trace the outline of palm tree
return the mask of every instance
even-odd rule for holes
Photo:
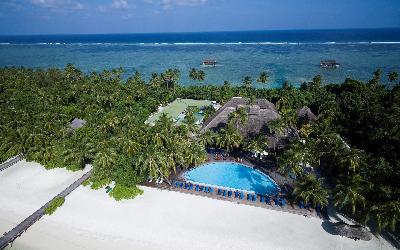
[[[114,166],[117,160],[117,154],[115,151],[108,149],[104,149],[96,154],[95,159],[93,164],[94,168],[94,174],[98,176],[102,176],[102,177],[106,178],[110,177],[112,172],[114,168]]]
[[[187,149],[185,155],[184,154],[184,159],[188,166],[195,166],[199,165],[204,162],[207,158],[204,148],[197,144],[189,144],[189,146],[185,149]]]
[[[197,73],[197,80],[202,81],[204,81],[206,76],[205,72],[202,70],[198,70]]]
[[[260,74],[258,80],[257,78],[257,82],[264,84],[268,82],[269,78],[269,74],[268,73],[264,71],[265,72],[263,72]]]
[[[388,75],[389,81],[392,82],[396,81],[398,78],[398,73],[396,72],[390,72]]]
[[[366,200],[362,193],[366,191],[365,186],[366,188],[365,182],[360,175],[355,175],[347,179],[348,183],[345,184],[341,183],[336,186],[334,190],[334,205],[340,209],[346,207],[350,208],[353,215],[354,215],[357,207],[364,208],[366,204]]]
[[[262,152],[268,150],[269,142],[268,138],[263,134],[260,133],[253,138],[246,141],[244,147],[245,150],[252,151]]]
[[[199,141],[201,145],[206,146],[214,146],[216,142],[216,140],[217,134],[215,133],[211,130],[207,130],[204,134],[201,135]]]
[[[287,175],[291,172],[295,173],[297,177],[298,176],[303,176],[304,172],[303,167],[306,164],[311,162],[311,159],[309,159],[306,147],[302,144],[298,142],[290,145],[290,147],[283,152],[284,153],[279,156],[278,157],[279,167],[279,171],[284,174]]]
[[[193,80],[197,80],[197,72],[195,68],[192,68],[189,74],[189,78]]]
[[[328,194],[327,190],[322,187],[322,179],[318,179],[312,175],[307,175],[297,181],[295,188],[293,192],[294,195],[297,200],[303,200],[307,205],[310,201],[314,207],[316,207],[318,203],[322,207],[328,206]]]
[[[229,123],[233,123],[237,126],[238,126],[240,122],[241,125],[245,125],[247,123],[248,119],[248,115],[246,109],[242,107],[240,107],[233,112],[229,114],[228,121]]]
[[[362,157],[361,153],[362,152],[356,149],[352,148],[350,149],[346,149],[341,151],[343,152],[340,157],[340,165],[354,173],[359,167],[362,160],[361,157]]]
[[[238,148],[242,142],[243,141],[243,137],[242,136],[237,129],[230,124],[228,124],[226,128],[221,129],[218,135],[217,140],[216,142],[218,146],[222,148],[226,148],[229,152],[230,151],[234,148]]]
[[[136,161],[136,165],[138,169],[142,172],[142,174],[146,173],[151,179],[161,177],[165,179],[171,174],[171,170],[176,171],[174,162],[171,156],[167,155],[159,148],[155,146],[149,146],[144,152],[137,157]]]
[[[168,69],[168,70],[161,74],[161,78],[163,79],[164,83],[164,85],[168,88],[172,86],[174,89],[175,90],[177,82],[179,81],[180,75],[180,71],[177,69]]]
[[[389,226],[392,231],[394,232],[396,228],[396,224],[400,221],[400,201],[393,200],[385,203],[381,205],[374,206],[372,210],[376,212],[376,219],[378,226],[378,230],[380,231],[385,228]]]
[[[245,76],[243,80],[243,84],[245,88],[251,88],[252,84],[252,80],[250,76]]]
[[[128,156],[132,156],[139,152],[139,151],[142,147],[142,146],[138,141],[133,138],[120,138],[120,139],[122,142],[122,146],[124,150]]]

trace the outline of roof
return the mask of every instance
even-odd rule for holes
[[[86,121],[81,119],[75,118],[71,121],[70,126],[70,128],[75,129],[73,130],[83,127],[86,123]]]
[[[279,118],[279,115],[274,104],[264,99],[257,99],[251,103],[249,98],[234,97],[223,106],[218,111],[214,116],[205,121],[203,126],[200,132],[203,133],[207,130],[213,128],[219,127],[224,125],[228,123],[229,115],[233,112],[240,108],[245,108],[248,114],[248,121],[246,125],[238,128],[243,134],[247,134],[258,133],[267,123],[271,121]]]
[[[317,118],[313,113],[307,106],[303,106],[302,108],[298,109],[297,113],[297,117],[300,119],[305,119],[311,121],[315,121]]]

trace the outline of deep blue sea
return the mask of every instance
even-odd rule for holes
[[[221,85],[225,79],[234,84],[241,84],[243,77],[249,75],[255,80],[261,71],[268,71],[271,76],[271,87],[279,87],[285,80],[295,85],[310,80],[317,74],[321,74],[326,83],[342,83],[347,76],[366,81],[370,79],[375,68],[381,68],[385,74],[391,71],[400,71],[400,29],[361,29],[359,30],[306,30],[227,32],[185,33],[151,34],[114,34],[92,35],[43,35],[21,36],[0,36],[0,66],[51,67],[63,68],[67,63],[72,63],[87,73],[120,67],[124,68],[126,77],[139,70],[147,80],[153,72],[162,72],[169,68],[178,68],[181,72],[181,85],[208,84]],[[188,73],[191,68],[201,68],[201,61],[207,58],[218,60],[219,66],[202,68],[206,73],[205,83],[197,83],[189,80]],[[335,59],[343,66],[338,69],[320,69],[319,62],[326,59]],[[383,82],[387,83],[386,76]]]

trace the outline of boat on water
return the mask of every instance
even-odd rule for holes
[[[323,68],[339,68],[341,66],[340,63],[339,63],[334,60],[322,60],[320,63],[320,67]]]
[[[213,59],[206,59],[202,61],[202,66],[215,66],[217,65],[217,61]]]

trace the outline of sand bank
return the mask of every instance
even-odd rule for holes
[[[39,164],[22,160],[9,168],[0,172],[0,232],[1,234],[12,229],[15,226],[26,218],[43,205],[85,173],[88,169],[82,171],[72,172],[65,169],[57,169],[47,170]]]
[[[317,218],[306,218],[302,216],[271,210],[170,191],[142,187],[145,191],[143,195],[133,200],[117,202],[107,196],[104,190],[94,190],[81,186],[68,196],[64,205],[57,210],[52,216],[46,216],[34,225],[16,241],[11,249],[56,249],[60,250],[83,249],[227,249],[358,249],[392,249],[391,245],[383,240],[375,238],[369,242],[352,240],[327,233],[321,225],[323,221]]]

